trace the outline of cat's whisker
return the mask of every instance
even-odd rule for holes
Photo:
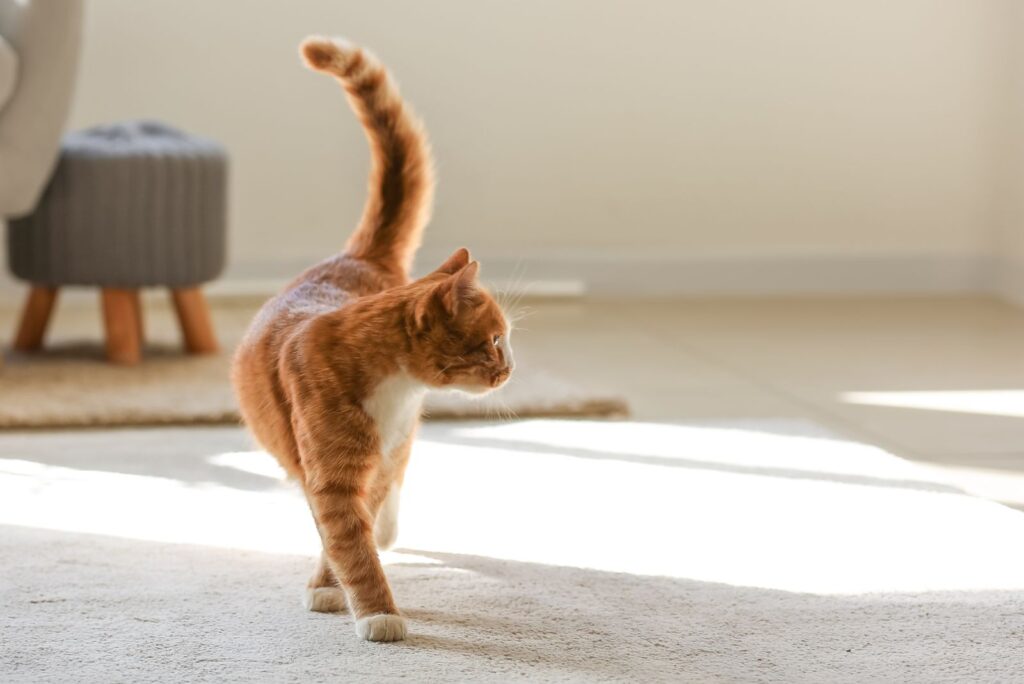
[[[506,312],[506,316],[517,307],[522,298],[526,294],[522,286],[522,280],[525,275],[526,269],[526,263],[520,258],[513,270],[512,276],[506,284],[505,289],[500,292],[502,310]]]
[[[436,380],[442,378],[445,374],[454,364],[448,364],[438,371],[434,378]]]

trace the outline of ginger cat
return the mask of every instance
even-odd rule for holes
[[[477,282],[478,264],[461,248],[433,273],[410,282],[409,269],[429,216],[433,192],[433,172],[429,146],[421,124],[401,99],[386,69],[368,52],[339,40],[308,38],[300,49],[308,67],[338,78],[365,129],[373,153],[369,189],[362,219],[343,252],[307,270],[260,310],[235,356],[232,373],[244,420],[259,441],[302,485],[323,544],[321,559],[308,584],[305,603],[308,610],[330,612],[351,609],[358,636],[375,642],[405,639],[406,629],[378,557],[377,547],[386,548],[395,541],[399,492],[427,388],[454,388],[479,394],[503,385],[513,371],[509,322],[493,298]]]

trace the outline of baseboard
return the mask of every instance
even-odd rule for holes
[[[600,253],[588,252],[550,253],[517,258],[481,257],[485,275],[501,282],[513,281],[523,284],[565,282],[578,283],[581,294],[602,297],[719,297],[887,295],[954,295],[991,292],[991,268],[988,258],[939,255],[847,255],[843,254],[719,255],[678,256],[671,254],[632,253],[609,249]]]
[[[675,297],[761,297],[889,295],[953,295],[994,294],[1024,306],[1024,268],[1011,268],[986,257],[915,254],[899,256],[883,255],[808,254],[683,256],[611,250],[550,251],[512,256],[476,252],[483,266],[483,277],[494,289],[539,297],[605,297],[628,298]],[[306,266],[307,262],[237,263],[221,279],[207,286],[208,295],[213,299],[260,298],[274,294]],[[419,255],[417,273],[424,273],[448,256],[448,250],[425,250]],[[0,278],[0,295],[7,299],[24,289],[8,276]]]
[[[577,280],[565,279],[557,279],[533,281],[529,283],[516,283],[508,279],[497,279],[487,279],[488,286],[497,292],[514,292],[532,297],[555,298],[577,298],[586,295],[585,284]],[[223,299],[243,299],[257,297],[266,297],[283,289],[292,278],[288,277],[255,279],[251,278],[234,278],[228,277],[211,284],[205,288],[208,297]]]
[[[514,256],[478,251],[473,255],[481,261],[483,279],[496,289],[538,297],[715,297],[901,295],[955,295],[992,293],[993,274],[990,259],[984,257],[914,254],[903,256],[826,254],[736,255],[732,254],[687,256],[610,249],[606,250],[570,250],[518,253]],[[307,264],[237,264],[224,280],[210,287],[212,296],[258,296],[277,291]],[[421,275],[446,258],[451,250],[423,249],[417,260],[416,275]]]
[[[1024,260],[1007,258],[996,260],[993,269],[994,278],[993,291],[1002,300],[1020,307],[1024,307]]]

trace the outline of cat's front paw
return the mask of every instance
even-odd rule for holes
[[[356,633],[365,640],[377,642],[388,642],[404,640],[407,633],[405,621],[401,616],[393,614],[378,614],[357,619],[355,623]]]
[[[304,597],[303,604],[307,610],[315,612],[323,612],[327,613],[336,612],[342,612],[346,610],[346,598],[343,590],[336,587],[307,587]]]

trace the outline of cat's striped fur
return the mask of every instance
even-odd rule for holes
[[[324,550],[308,586],[306,604],[311,610],[338,611],[349,605],[360,637],[379,642],[403,639],[407,631],[377,555],[377,544],[394,542],[398,496],[419,417],[421,396],[427,388],[456,387],[482,393],[503,384],[513,370],[506,318],[494,300],[476,281],[478,266],[462,248],[430,275],[412,282],[408,272],[429,215],[433,192],[432,161],[423,126],[404,103],[385,68],[368,52],[339,40],[311,38],[300,49],[309,67],[339,79],[367,133],[373,155],[369,191],[362,219],[343,252],[307,270],[262,308],[236,354],[232,375],[245,421],[258,440],[303,485]]]

